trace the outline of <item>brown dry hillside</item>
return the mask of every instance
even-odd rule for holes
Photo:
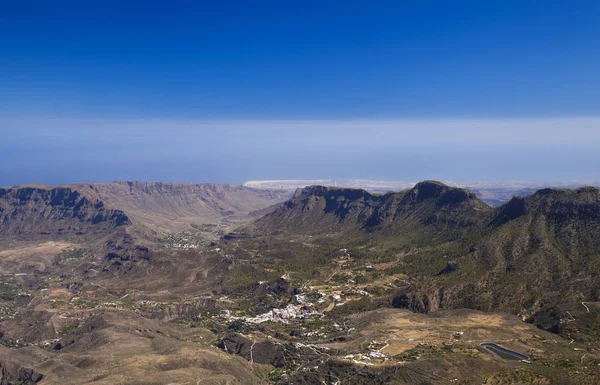
[[[43,236],[77,236],[89,233],[104,233],[118,227],[130,224],[128,216],[121,210],[113,208],[107,208],[102,201],[88,196],[73,188],[67,187],[50,188],[46,187],[24,187],[16,188],[0,189],[0,237],[25,237],[30,240]]]
[[[216,222],[225,217],[239,218],[247,216],[250,212],[263,209],[289,198],[290,194],[286,191],[272,190],[260,190],[237,185],[221,184],[182,184],[151,182],[119,182],[91,184],[77,184],[72,186],[87,196],[96,198],[105,202],[107,206],[119,208],[127,213],[131,218],[133,222],[140,222],[160,230],[182,230],[186,228],[192,223],[203,223]]]
[[[50,335],[54,335],[54,327],[59,324],[69,325],[75,323],[79,328],[49,348],[42,343],[34,344],[18,349],[11,349],[0,345],[0,383],[5,384],[136,384],[208,384],[212,385],[229,384],[259,384],[264,383],[249,369],[246,360],[225,353],[205,343],[203,339],[211,336],[208,331],[197,329],[192,329],[176,324],[168,325],[148,319],[129,311],[102,310],[94,312],[82,311],[62,318],[57,314],[39,312]]]
[[[0,236],[7,238],[23,236],[30,240],[37,237],[64,236],[76,236],[98,234],[105,234],[117,227],[132,224],[145,227],[157,232],[180,231],[185,230],[191,224],[214,223],[226,218],[237,220],[247,217],[250,212],[264,209],[289,197],[288,192],[254,189],[241,186],[208,184],[184,184],[129,182],[114,182],[95,184],[75,184],[56,187],[40,186],[20,186],[0,189]]]

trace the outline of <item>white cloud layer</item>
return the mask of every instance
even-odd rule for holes
[[[229,121],[185,120],[151,120],[55,119],[0,119],[0,132],[4,140],[34,138],[69,138],[75,140],[118,138],[154,141],[170,141],[180,139],[187,141],[210,139],[257,145],[276,142],[287,143],[291,146],[321,147],[325,143],[354,147],[358,146],[387,147],[399,145],[414,144],[442,146],[465,146],[482,145],[505,146],[580,146],[600,145],[600,117],[565,117],[559,118],[481,119],[336,120],[233,120]]]

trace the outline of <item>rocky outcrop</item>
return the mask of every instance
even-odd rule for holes
[[[18,366],[19,365],[12,365],[0,362],[0,385],[34,385],[38,383],[45,377],[41,374],[36,372],[32,369]]]
[[[433,200],[437,206],[441,207],[448,206],[456,206],[468,201],[473,201],[477,200],[476,194],[470,191],[464,189],[451,187],[436,181],[422,181],[424,182],[417,183],[414,188],[409,191],[403,198],[403,202],[408,203],[412,203],[423,202],[429,200]]]
[[[558,222],[572,220],[595,221],[600,221],[600,190],[595,187],[583,187],[575,190],[565,189],[554,189],[548,188],[540,190],[529,196],[523,197],[515,197],[506,204],[500,207],[493,221],[496,226],[501,225],[509,221],[514,220],[527,215],[537,216],[542,215],[546,218]]]
[[[56,351],[68,348],[73,345],[78,341],[93,338],[91,334],[108,328],[112,325],[105,319],[102,313],[101,313],[89,316],[81,326],[77,327],[75,331],[61,338],[57,343],[53,345],[52,349]],[[102,338],[98,338],[93,342],[101,345],[104,342]]]
[[[249,361],[260,364],[268,364],[278,368],[285,366],[285,357],[286,351],[283,345],[275,343],[269,340],[254,341],[240,334],[233,334],[224,338],[219,342],[218,347],[230,353],[242,356]]]
[[[431,293],[425,294],[418,292],[414,292],[402,293],[396,296],[392,301],[392,306],[396,308],[404,308],[419,313],[426,313],[438,311],[443,306],[444,290],[441,288]]]
[[[249,216],[251,212],[265,209],[288,198],[292,194],[288,191],[272,190],[258,190],[242,186],[209,184],[187,184],[128,182],[113,182],[109,183],[64,185],[59,187],[31,186],[0,188],[0,237],[26,237],[30,240],[34,237],[73,237],[102,234],[117,227],[133,224],[143,228],[161,232],[180,231],[187,229],[192,223],[213,223],[230,216],[241,217]]]
[[[277,209],[257,220],[249,231],[267,232],[288,231],[306,233],[329,232],[349,231],[359,229],[373,213],[381,198],[363,190],[347,188],[336,188],[320,186],[310,186],[305,188],[297,190],[293,198],[285,202]]]
[[[182,230],[188,227],[192,222],[215,222],[222,218],[231,216],[244,217],[255,211],[265,209],[288,198],[292,194],[288,191],[274,190],[260,190],[237,185],[221,184],[203,184],[146,182],[130,181],[124,182],[118,182],[91,184],[77,184],[72,187],[84,195],[103,201],[108,206],[117,208],[127,213],[133,221],[160,231]]]
[[[420,226],[438,227],[461,229],[482,224],[486,216],[492,209],[477,199],[474,193],[463,189],[447,186],[439,182],[426,181],[417,184],[413,189],[382,195],[375,195],[359,189],[312,186],[297,190],[293,198],[283,204],[277,209],[257,220],[251,227],[252,231],[265,233],[283,231],[299,233],[321,233],[379,231],[397,232],[411,231]]]
[[[558,334],[568,339],[573,339],[579,342],[586,343],[592,342],[590,336],[597,336],[599,331],[600,319],[600,302],[576,302],[574,303],[564,303],[557,306],[541,310],[532,315],[527,321],[534,324],[540,328]]]
[[[119,266],[128,261],[138,262],[141,261],[147,261],[151,259],[152,252],[145,246],[137,244],[133,237],[125,231],[118,231],[104,245],[105,254],[104,259],[114,265]]]
[[[20,188],[0,189],[0,236],[26,237],[27,238],[61,236],[66,237],[81,236],[89,234],[101,233],[130,223],[128,216],[121,210],[106,208],[104,202],[88,198],[78,191],[68,187],[49,188],[27,187]]]

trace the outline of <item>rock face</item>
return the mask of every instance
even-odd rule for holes
[[[255,222],[254,229],[264,232],[273,232],[281,230],[310,233],[323,232],[335,232],[354,229],[360,227],[373,214],[374,210],[380,203],[381,197],[373,195],[363,190],[344,188],[337,188],[318,186],[310,186],[296,191],[294,197],[272,212],[264,216]]]
[[[121,210],[106,208],[103,201],[89,198],[74,189],[65,187],[51,188],[45,188],[24,187],[18,188],[0,189],[0,236],[26,237],[28,239],[39,237],[66,236],[78,236],[93,233],[104,232],[130,223],[128,216]]]
[[[586,343],[593,342],[592,336],[597,336],[600,331],[600,302],[591,303],[579,302],[577,303],[563,303],[556,307],[545,309],[534,314],[528,321],[545,330],[562,335],[566,338],[572,339]]]
[[[450,187],[436,181],[426,181],[417,184],[413,189],[382,195],[369,194],[366,190],[312,186],[297,190],[293,198],[283,204],[277,209],[256,221],[252,228],[259,232],[269,232],[284,231],[310,233],[360,231],[372,231],[394,232],[411,230],[418,226],[441,226],[459,229],[479,224],[487,213],[493,209],[477,199],[474,193],[462,189]]]
[[[579,220],[597,222],[600,218],[600,190],[594,187],[584,187],[576,190],[562,189],[542,189],[527,197],[515,197],[498,209],[498,213],[493,222],[497,225],[501,225],[509,221],[514,220],[529,215],[537,216],[543,215],[549,220],[559,221],[568,220]]]
[[[429,294],[423,294],[415,292],[403,293],[395,297],[392,301],[392,306],[396,308],[403,308],[420,313],[425,313],[434,312],[440,309],[443,305],[444,292],[441,288]]]
[[[471,228],[464,237],[456,240],[459,249],[440,244],[439,258],[424,256],[415,268],[416,273],[423,273],[429,261],[435,260],[440,269],[429,274],[435,274],[435,279],[424,280],[421,286],[408,288],[394,298],[393,305],[421,312],[429,312],[439,308],[473,308],[486,311],[500,311],[523,314],[537,324],[552,331],[563,330],[557,326],[567,312],[554,312],[567,304],[576,304],[575,309],[585,310],[580,301],[596,302],[600,300],[600,256],[600,190],[586,187],[577,190],[545,189],[526,197],[516,197],[503,206],[488,212],[482,226]],[[444,291],[436,291],[431,287],[442,287]],[[582,319],[591,316],[587,312]]]
[[[222,349],[230,353],[242,356],[247,360],[255,363],[272,365],[275,367],[283,367],[285,364],[285,349],[282,345],[274,343],[268,340],[258,341],[254,341],[239,334],[232,334],[221,341],[218,346]]]
[[[0,237],[22,237],[30,240],[36,238],[71,237],[104,234],[115,228],[133,224],[142,228],[160,232],[182,231],[194,223],[214,223],[225,217],[244,217],[257,210],[265,209],[288,198],[291,193],[283,191],[259,190],[241,186],[206,184],[205,185],[131,182],[115,182],[95,184],[77,184],[51,188],[43,186],[0,188]]]
[[[549,302],[574,302],[582,298],[592,301],[598,300],[600,291],[600,260],[597,252],[600,248],[600,190],[586,187],[577,190],[545,189],[523,198],[515,198],[495,211],[494,215],[484,233],[478,248],[469,258],[485,271],[475,289],[476,297],[487,299],[480,305],[507,311],[520,312],[526,309],[510,309],[510,301],[516,298],[544,298]],[[500,289],[508,281],[514,283],[508,295]],[[463,292],[458,295],[466,298],[474,294]]]
[[[413,202],[411,203],[422,202],[429,200],[434,200],[437,207],[456,206],[464,202],[477,199],[475,193],[459,188],[450,187],[440,182],[434,181],[425,181],[416,184],[414,188],[408,191],[408,192],[403,199],[405,203]]]
[[[242,186],[223,184],[181,184],[150,182],[124,182],[72,185],[84,195],[103,201],[107,206],[117,208],[124,211],[135,224],[142,224],[158,231],[184,230],[192,223],[213,223],[224,217],[244,217],[255,211],[265,209],[290,197],[290,192],[278,190],[260,190]]]
[[[38,383],[43,379],[43,375],[34,371],[33,369],[18,366],[0,362],[0,385],[34,385]]]
[[[152,252],[145,246],[136,244],[135,239],[125,231],[117,231],[104,245],[104,253],[105,251],[104,259],[109,262],[114,266],[120,266],[126,262],[132,261],[134,262],[147,261],[151,259]]]

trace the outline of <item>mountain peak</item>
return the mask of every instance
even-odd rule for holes
[[[499,208],[499,213],[496,217],[495,222],[498,225],[525,215],[541,215],[551,219],[564,220],[568,218],[576,218],[588,220],[600,220],[600,189],[593,187],[582,187],[577,189],[549,188],[542,189],[529,196],[523,197],[514,197],[507,203]]]
[[[93,199],[70,187],[43,188],[39,187],[15,187],[7,189],[0,189],[0,223],[4,223],[0,230],[0,235],[4,236],[25,237],[29,239],[37,237],[59,236],[76,237],[87,233],[106,232],[118,227],[130,224],[130,218],[121,210],[106,208],[103,201],[97,199]]]
[[[555,201],[570,202],[575,204],[596,203],[600,202],[600,189],[592,186],[585,186],[577,189],[557,188],[545,188],[537,191],[529,197],[527,198],[531,203],[538,202],[546,202]]]
[[[370,197],[373,195],[363,189],[354,188],[346,187],[337,187],[317,185],[313,185],[302,188],[298,188],[295,193],[293,197],[304,196],[322,196],[326,197],[338,196],[342,196],[350,200],[366,197]]]
[[[344,187],[309,186],[297,189],[293,198],[274,211],[259,219],[254,224],[254,230],[267,233],[277,231],[288,230],[302,233],[327,232],[362,231],[366,229],[384,229],[398,231],[413,230],[420,226],[429,226],[440,222],[450,228],[461,229],[479,222],[481,215],[491,209],[476,198],[475,194],[467,190],[448,186],[440,182],[424,180],[411,189],[383,195],[374,195],[364,190]]]
[[[452,187],[438,181],[427,180],[418,183],[408,192],[404,198],[405,202],[422,202],[428,200],[437,200],[437,204],[441,206],[451,205],[457,205],[467,201],[472,201],[477,200],[475,193],[461,188]]]

